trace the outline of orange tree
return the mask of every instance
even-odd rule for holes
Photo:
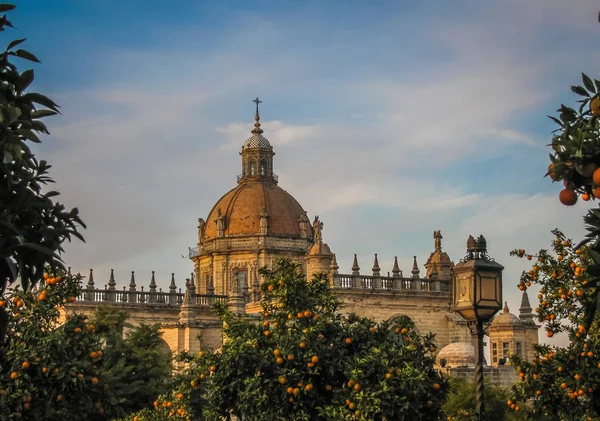
[[[419,336],[412,321],[405,316],[379,323],[354,315],[344,316],[340,314],[340,303],[323,274],[307,281],[297,265],[288,260],[280,260],[273,270],[260,270],[266,279],[263,285],[262,313],[254,320],[235,316],[225,307],[217,307],[224,326],[225,343],[216,354],[203,351],[196,355],[184,355],[183,359],[189,366],[183,377],[190,393],[182,393],[186,403],[185,415],[172,414],[183,418],[217,420],[234,416],[244,420],[437,420],[442,414],[441,410],[448,391],[448,382],[433,368],[435,347],[432,335]],[[138,421],[163,419],[158,413],[163,412],[163,401],[155,403],[157,409],[136,414]]]
[[[532,418],[538,419],[543,416],[551,420],[572,420],[597,419],[600,415],[600,359],[597,355],[600,350],[600,337],[598,331],[598,312],[600,301],[598,283],[600,276],[600,209],[591,209],[584,218],[588,232],[586,239],[575,245],[559,231],[553,231],[556,238],[550,250],[544,250],[531,254],[523,250],[514,250],[512,254],[536,261],[531,270],[523,273],[519,285],[520,290],[525,290],[533,284],[540,286],[538,314],[539,322],[546,322],[546,336],[551,337],[560,332],[567,332],[570,341],[567,347],[537,346],[537,357],[531,363],[512,358],[519,370],[522,382],[514,389],[514,397],[507,402],[513,410],[529,400]],[[549,117],[559,125],[552,139],[550,159],[547,175],[555,182],[563,181],[564,186],[559,195],[560,202],[568,206],[574,205],[580,196],[584,202],[600,198],[600,82],[582,73],[582,85],[572,86],[572,91],[580,96],[577,109],[563,105],[558,109],[559,117]]]
[[[591,304],[595,305],[596,276],[589,270],[596,265],[594,258],[595,252],[587,246],[576,246],[559,231],[554,230],[555,240],[549,250],[543,249],[536,253],[528,253],[524,250],[515,250],[510,253],[536,262],[530,270],[523,273],[518,286],[522,291],[535,284],[541,287],[538,295],[539,306],[535,309],[539,322],[545,322],[546,336],[551,337],[561,332],[566,333],[570,341],[567,347],[537,345],[535,360],[527,362],[513,355],[513,363],[518,369],[521,381],[513,389],[513,397],[506,402],[514,410],[529,408],[531,419],[566,420],[597,419],[600,415],[600,339],[597,318],[589,319],[589,309]]]
[[[47,278],[35,292],[24,292],[20,289],[8,290],[6,295],[0,296],[0,305],[9,315],[8,332],[5,343],[0,348],[0,420],[100,420],[111,414],[115,400],[111,395],[100,372],[104,359],[99,336],[95,331],[95,327],[82,315],[66,315],[64,322],[60,323],[60,314],[65,302],[74,300],[79,288],[79,279],[63,272]]]

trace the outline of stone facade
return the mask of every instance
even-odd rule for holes
[[[421,276],[416,256],[409,277],[404,276],[395,258],[391,276],[382,276],[377,254],[369,274],[361,274],[356,254],[350,274],[339,273],[336,257],[323,238],[323,223],[317,215],[311,223],[302,206],[288,193],[279,187],[273,164],[274,151],[261,129],[257,98],[257,109],[253,131],[240,150],[242,173],[237,177],[238,185],[221,197],[210,211],[206,220],[198,218],[198,240],[196,246],[188,251],[194,268],[183,292],[177,289],[173,275],[168,292],[158,291],[153,272],[148,291],[138,290],[132,273],[129,289],[117,290],[113,272],[104,291],[95,287],[92,271],[84,290],[76,302],[69,305],[68,311],[78,311],[89,314],[99,305],[105,304],[119,307],[129,313],[129,323],[161,323],[164,339],[172,352],[188,351],[196,352],[203,346],[216,350],[223,342],[220,322],[209,310],[211,305],[217,302],[227,303],[234,312],[250,316],[260,311],[262,278],[257,271],[262,267],[272,268],[278,258],[288,258],[300,265],[307,277],[324,272],[343,303],[343,313],[354,313],[380,321],[398,315],[406,315],[414,321],[420,333],[434,332],[439,350],[458,343],[471,343],[471,334],[464,319],[452,311],[452,260],[442,249],[442,233],[435,230],[433,251],[425,263],[425,277]],[[492,344],[510,343],[512,353],[520,351],[528,355],[532,344],[537,343],[537,329],[527,303],[522,308],[522,318],[510,317],[511,324],[496,322],[489,328]],[[442,369],[458,375],[469,368],[450,365]],[[498,382],[509,381],[506,374],[497,374]],[[507,368],[497,366],[493,372],[504,373]],[[454,350],[446,348],[446,354],[451,355]]]

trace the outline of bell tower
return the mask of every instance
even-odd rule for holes
[[[253,180],[270,181],[276,184],[278,180],[273,171],[273,157],[275,154],[272,147],[267,139],[262,135],[263,131],[260,123],[259,104],[263,102],[257,97],[254,101],[256,105],[255,121],[254,127],[251,131],[252,135],[245,142],[240,153],[242,157],[242,173],[238,178],[238,184]]]

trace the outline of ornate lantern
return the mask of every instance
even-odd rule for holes
[[[498,310],[502,309],[502,271],[504,267],[490,258],[487,254],[487,246],[485,238],[481,236],[476,239],[470,235],[467,244],[467,255],[453,267],[454,301],[454,310],[460,314],[468,321],[477,321],[486,322],[490,320]]]
[[[475,371],[476,395],[476,404],[475,413],[477,421],[481,421],[485,419],[483,351],[484,323],[487,323],[502,306],[502,274],[503,266],[496,262],[487,255],[487,246],[485,238],[481,235],[476,239],[470,235],[467,242],[467,255],[457,264],[453,268],[453,280],[454,310],[460,314],[466,319],[471,330],[474,342],[476,364]]]

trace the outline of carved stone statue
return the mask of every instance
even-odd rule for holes
[[[218,237],[222,237],[224,236],[225,224],[225,217],[222,213],[220,208],[219,207],[216,220],[217,228],[217,233]]]
[[[259,215],[260,227],[260,234],[265,236],[268,232],[268,221],[269,215],[266,209],[263,206],[262,210]]]
[[[441,246],[441,241],[443,238],[443,237],[440,230],[436,231],[434,231],[434,247],[436,251],[440,251],[442,247]]]
[[[300,237],[303,238],[308,238],[308,228],[309,220],[305,212],[304,211],[298,220],[300,231]]]
[[[202,244],[202,240],[204,233],[206,223],[203,218],[198,218],[198,243]]]
[[[317,243],[322,242],[322,236],[323,222],[319,220],[319,216],[317,215],[314,220],[312,225],[313,227],[313,235],[314,243]]]

